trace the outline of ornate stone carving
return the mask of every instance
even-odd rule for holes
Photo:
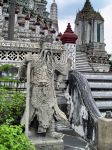
[[[31,54],[27,55],[23,61],[19,71],[19,74],[20,80],[25,80],[26,78],[26,71],[28,63],[32,64],[31,65],[30,71],[29,74],[31,75],[30,80],[30,95],[29,122],[29,126],[32,126],[34,130],[35,128],[37,131],[37,133],[45,133],[50,136],[56,138],[61,138],[62,136],[62,134],[56,133],[54,124],[55,120],[59,121],[59,120],[63,119],[67,121],[66,117],[62,111],[59,108],[57,104],[56,93],[55,95],[54,84],[54,73],[55,69],[59,71],[60,73],[64,73],[63,70],[63,69],[58,63],[57,65],[54,59],[53,60],[53,55],[51,51],[52,50],[41,50],[43,51],[39,54]],[[23,115],[22,122],[22,124],[25,124],[25,115]]]

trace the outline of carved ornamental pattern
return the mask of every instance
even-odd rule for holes
[[[17,62],[20,63],[24,58],[27,53],[28,55],[28,52],[20,51],[0,51],[0,62],[15,62],[13,63]],[[34,53],[37,54],[36,52],[32,52],[33,55]]]
[[[81,51],[86,53],[88,58],[89,58],[89,62],[91,63],[95,63],[108,64],[109,62],[109,57],[106,51],[105,50],[105,44],[101,43],[100,44],[98,43],[89,43],[91,44],[77,45],[77,51]]]
[[[10,41],[0,41],[0,62],[3,63],[9,62],[9,63],[11,62],[16,63],[20,63],[24,58],[24,56],[30,52],[33,54],[41,53],[40,52],[40,46],[39,42],[37,43],[26,42]],[[61,62],[62,58],[62,54],[64,51],[64,46],[61,44],[55,43],[51,44],[53,43],[47,43],[47,41],[44,45],[44,49],[49,49],[53,51],[54,58],[56,62]]]

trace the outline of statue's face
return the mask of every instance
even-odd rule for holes
[[[45,61],[51,61],[51,63],[53,59],[53,55],[51,50],[45,50],[42,52],[42,56]]]
[[[47,51],[46,54],[46,60],[49,61],[53,58],[52,57],[51,51]]]
[[[47,61],[50,61],[52,58],[52,54],[50,50],[46,50],[45,51],[44,50],[42,54],[43,58]]]

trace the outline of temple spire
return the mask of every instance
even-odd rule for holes
[[[91,4],[90,0],[86,0],[86,1],[82,10],[83,11],[94,11],[94,10]]]
[[[56,30],[58,33],[58,8],[55,0],[53,0],[53,3],[51,4],[50,11],[50,17],[52,21],[53,25],[53,26]]]

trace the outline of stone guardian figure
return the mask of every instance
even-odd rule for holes
[[[67,121],[65,114],[59,109],[57,102],[56,95],[54,87],[54,71],[57,70],[61,73],[63,73],[63,68],[58,64],[56,64],[54,58],[53,60],[53,55],[51,50],[41,50],[43,51],[39,54],[30,54],[26,55],[19,70],[19,78],[21,81],[26,80],[26,76],[27,68],[28,63],[30,62],[30,73],[29,71],[30,79],[30,87],[29,110],[29,128],[32,124],[32,122],[35,122],[33,126],[37,131],[37,134],[45,133],[46,137],[47,135],[49,136],[58,139],[62,137],[62,134],[55,132],[55,121],[60,121],[62,120]],[[23,125],[25,125],[25,112],[24,114],[21,121],[22,126]]]

